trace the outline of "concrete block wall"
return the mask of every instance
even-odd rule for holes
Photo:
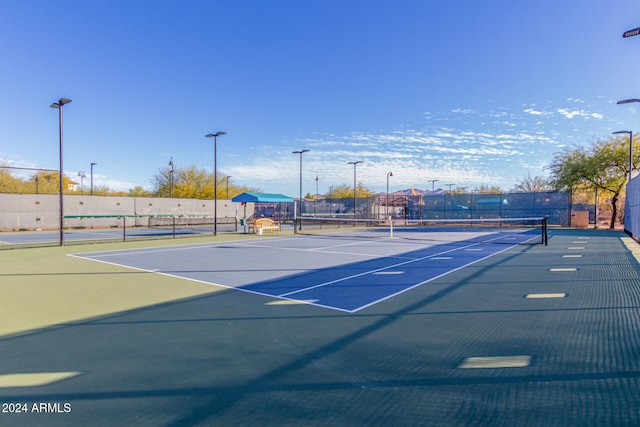
[[[150,198],[134,197],[112,197],[81,195],[64,195],[64,216],[99,215],[109,216],[124,215],[158,215],[213,216],[214,210],[214,200]],[[57,229],[59,222],[59,196],[50,194],[42,195],[0,194],[0,230],[18,230]],[[65,227],[114,227],[120,225],[122,220],[117,218],[65,218]],[[234,217],[242,218],[244,214],[244,207],[228,200],[218,200],[217,211],[218,219],[226,219],[232,222]],[[148,218],[136,218],[136,225],[143,226],[148,225]],[[248,203],[246,211],[248,217],[254,214],[254,204]],[[132,225],[129,221],[135,221],[131,217],[126,223]]]

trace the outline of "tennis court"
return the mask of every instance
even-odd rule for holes
[[[0,316],[0,402],[27,404],[28,413],[0,412],[0,424],[18,426],[134,425],[147,426],[220,425],[238,426],[485,425],[637,425],[640,421],[640,360],[637,356],[640,316],[640,267],[634,253],[639,246],[619,231],[553,229],[547,244],[527,244],[526,237],[537,241],[541,236],[528,230],[509,237],[506,241],[522,234],[523,242],[489,243],[496,236],[486,231],[468,230],[464,240],[402,238],[400,234],[373,237],[325,236],[247,236],[243,239],[197,238],[185,241],[167,240],[3,251],[0,255],[0,284],[4,304]],[[33,412],[33,405],[48,404],[49,412]]]
[[[518,245],[532,241],[542,241],[540,229],[510,229],[506,232],[490,227],[488,222],[483,222],[481,231],[467,226],[461,229],[443,226],[441,222],[437,228],[414,229],[404,237],[400,237],[406,230],[396,229],[395,235],[385,227],[354,227],[354,223],[340,221],[341,231],[338,235],[328,235],[326,225],[320,235],[305,236],[257,241],[228,242],[220,245],[206,244],[142,250],[128,250],[77,254],[83,258],[163,274],[253,293],[350,312],[357,311]],[[309,233],[309,224],[305,224],[304,231]]]
[[[148,227],[138,227],[134,226],[120,227],[108,227],[67,229],[63,231],[65,241],[71,243],[83,243],[94,241],[118,241],[183,237],[197,236],[213,233],[215,227],[211,224],[197,225],[182,225],[174,226],[163,224]],[[0,246],[18,246],[58,243],[60,238],[60,233],[56,230],[41,230],[37,231],[3,232],[0,236]],[[237,225],[219,224],[216,229],[221,232],[233,232],[238,230]]]

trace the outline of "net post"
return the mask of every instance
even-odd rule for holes
[[[545,217],[543,217],[543,222],[542,226],[543,232],[543,244],[546,246],[548,246],[548,219],[545,215]]]
[[[390,237],[393,238],[393,221],[391,216],[388,217],[388,218],[390,226]]]
[[[175,240],[176,234],[176,218],[174,214],[172,217],[172,227],[173,237]]]
[[[126,217],[124,216],[122,217],[123,221],[123,242],[126,242]]]
[[[302,220],[294,215],[296,214],[294,212],[293,225],[294,231],[294,235],[297,234],[298,234],[297,229],[298,225],[298,221]],[[294,205],[295,207],[295,204]],[[294,209],[295,211],[295,208]],[[301,227],[301,224],[300,225]]]

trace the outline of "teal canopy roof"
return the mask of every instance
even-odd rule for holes
[[[232,197],[232,202],[242,202],[265,203],[271,203],[292,202],[295,200],[293,198],[280,194],[252,193],[254,192],[245,192],[233,198]]]

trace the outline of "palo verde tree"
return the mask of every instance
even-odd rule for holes
[[[205,199],[212,199],[214,190],[213,174],[200,167],[194,166],[190,166],[183,168],[176,168],[172,175],[169,168],[160,169],[154,178],[152,183],[154,188],[152,194],[156,197],[167,197],[182,198]],[[217,181],[216,185],[217,189],[217,199],[221,199],[231,198],[243,192],[250,191],[258,192],[258,189],[237,185],[221,171],[218,171]]]
[[[614,228],[617,217],[617,201],[624,190],[629,172],[629,145],[628,138],[615,138],[611,137],[605,140],[597,140],[588,147],[576,146],[572,148],[566,148],[563,152],[556,154],[549,168],[551,172],[551,183],[554,189],[575,191],[586,187],[594,190],[598,190],[610,195],[612,214],[610,228]],[[633,157],[637,159],[637,153],[634,153]]]
[[[353,186],[345,185],[341,185],[332,187],[325,197],[331,199],[348,199],[354,197],[354,190]],[[369,189],[363,186],[362,183],[358,183],[356,190],[356,197],[361,198],[372,197],[375,193]]]

